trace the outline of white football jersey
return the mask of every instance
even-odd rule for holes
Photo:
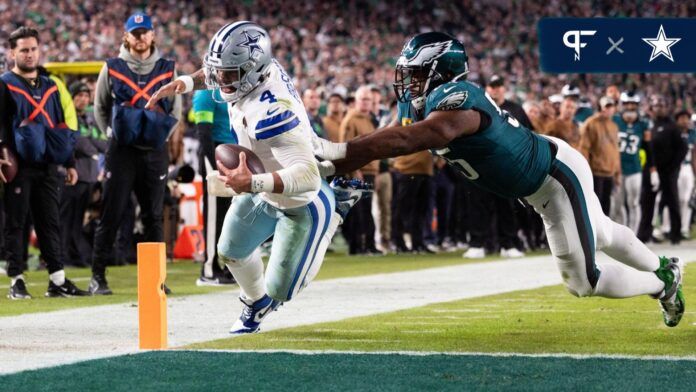
[[[280,64],[274,60],[270,67],[270,71],[268,79],[236,103],[228,105],[230,123],[237,136],[239,144],[253,151],[262,161],[266,172],[273,172],[285,167],[272,155],[271,146],[274,137],[293,131],[290,135],[294,136],[291,145],[304,144],[312,151],[311,141],[314,134],[305,108],[291,80]],[[319,190],[291,195],[286,195],[274,193],[261,193],[260,197],[273,206],[282,209],[289,209],[306,205],[317,196]]]

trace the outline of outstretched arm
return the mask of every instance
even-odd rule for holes
[[[479,113],[473,110],[454,110],[450,111],[434,111],[424,120],[408,126],[397,126],[385,128],[379,131],[366,136],[353,139],[345,145],[345,149],[333,162],[336,173],[346,173],[357,169],[374,160],[406,155],[424,150],[442,148],[455,138],[475,133],[478,129],[481,121]]]
[[[195,90],[201,90],[206,88],[205,81],[205,74],[203,68],[190,75],[182,76],[163,86],[154,93],[144,108],[149,110],[153,108],[158,101],[164,98],[186,93]],[[184,79],[190,77],[192,81],[192,88],[188,89]]]

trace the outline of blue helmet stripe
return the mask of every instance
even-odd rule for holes
[[[254,24],[253,22],[243,21],[242,22],[238,22],[232,25],[228,30],[224,32],[220,32],[221,37],[216,37],[219,43],[215,50],[215,51],[219,53],[222,51],[224,42],[231,34],[234,31],[238,28],[242,26],[247,25]]]

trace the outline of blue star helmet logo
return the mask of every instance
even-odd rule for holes
[[[250,58],[254,56],[255,51],[259,51],[260,53],[264,53],[258,43],[262,35],[263,34],[259,34],[255,36],[250,36],[245,29],[243,33],[245,37],[246,41],[239,44],[238,46],[242,47],[246,47],[249,51]]]

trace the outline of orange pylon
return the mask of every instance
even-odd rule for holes
[[[166,250],[165,243],[138,243],[137,248],[139,329],[139,348],[144,349],[167,349],[167,316],[166,297],[163,288],[166,277]]]

